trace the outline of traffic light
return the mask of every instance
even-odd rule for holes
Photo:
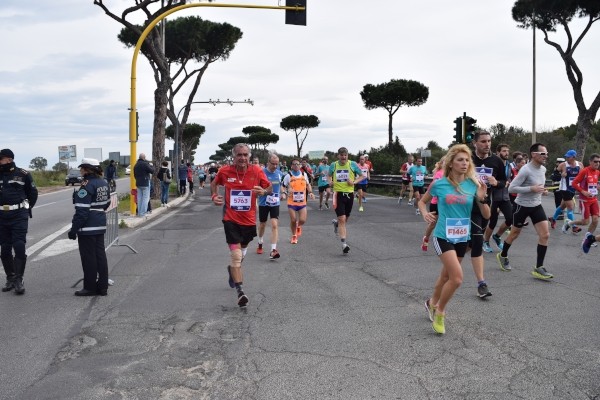
[[[455,132],[456,132],[454,136],[456,144],[457,143],[463,143],[463,126],[462,119],[463,118],[459,117],[454,120],[455,124],[455,129],[454,127]]]
[[[302,7],[305,9],[300,11],[292,10],[286,10],[285,20],[285,24],[301,25],[306,26],[306,6],[307,0],[286,0],[286,7]]]
[[[471,143],[473,140],[476,128],[474,124],[478,121],[473,118],[468,116],[464,116],[465,121],[465,125],[464,136],[465,140],[464,143]]]

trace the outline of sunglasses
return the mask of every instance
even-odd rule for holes
[[[594,160],[591,162],[596,163],[600,163],[600,160]]]
[[[548,152],[532,152],[533,154],[537,154],[541,156],[547,156],[548,154]]]
[[[301,164],[297,163],[292,163],[291,165],[295,166],[293,165],[297,166]]]

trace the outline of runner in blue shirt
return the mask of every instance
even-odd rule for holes
[[[273,189],[271,194],[267,194],[258,198],[259,217],[258,242],[257,254],[263,254],[263,238],[267,220],[270,216],[271,226],[271,245],[270,260],[278,259],[280,255],[277,249],[278,235],[278,223],[280,200],[280,186],[284,175],[279,168],[279,157],[275,154],[270,154],[268,160],[267,166],[262,168],[267,178],[271,183]]]
[[[413,187],[414,197],[417,200],[414,202],[415,212],[416,215],[420,215],[420,211],[418,208],[418,203],[421,197],[424,193],[424,188],[425,178],[427,174],[427,169],[422,163],[422,158],[416,158],[416,164],[413,165],[408,169],[407,174],[410,176]]]
[[[445,334],[445,308],[454,293],[462,284],[463,272],[460,264],[466,252],[470,235],[470,215],[475,200],[484,218],[489,218],[491,211],[485,200],[487,190],[485,185],[480,183],[475,174],[474,166],[471,157],[471,150],[465,144],[459,144],[451,147],[446,156],[446,162],[444,168],[444,177],[432,183],[428,190],[417,204],[426,223],[436,223],[433,234],[433,241],[434,247],[442,263],[442,269],[435,285],[433,295],[426,301],[425,305],[434,330],[438,334]],[[438,198],[438,213],[432,212],[427,212],[427,203],[434,197]]]
[[[318,177],[319,203],[319,210],[322,210],[323,200],[323,193],[326,193],[325,205],[326,209],[329,209],[329,205],[328,202],[331,195],[331,190],[328,177],[329,173],[328,157],[324,156],[316,170],[315,178]]]

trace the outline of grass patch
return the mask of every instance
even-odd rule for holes
[[[58,186],[64,186],[66,173],[57,171],[31,171],[34,183],[39,187]]]

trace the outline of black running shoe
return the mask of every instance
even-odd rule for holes
[[[246,307],[249,301],[248,297],[245,295],[243,291],[239,291],[238,294],[238,298],[237,303],[239,307]]]
[[[479,285],[477,290],[478,292],[478,296],[483,299],[484,298],[491,296],[492,294],[489,290],[487,284],[483,283],[484,284]]]
[[[346,254],[350,251],[350,247],[346,244],[343,248],[343,253]]]

